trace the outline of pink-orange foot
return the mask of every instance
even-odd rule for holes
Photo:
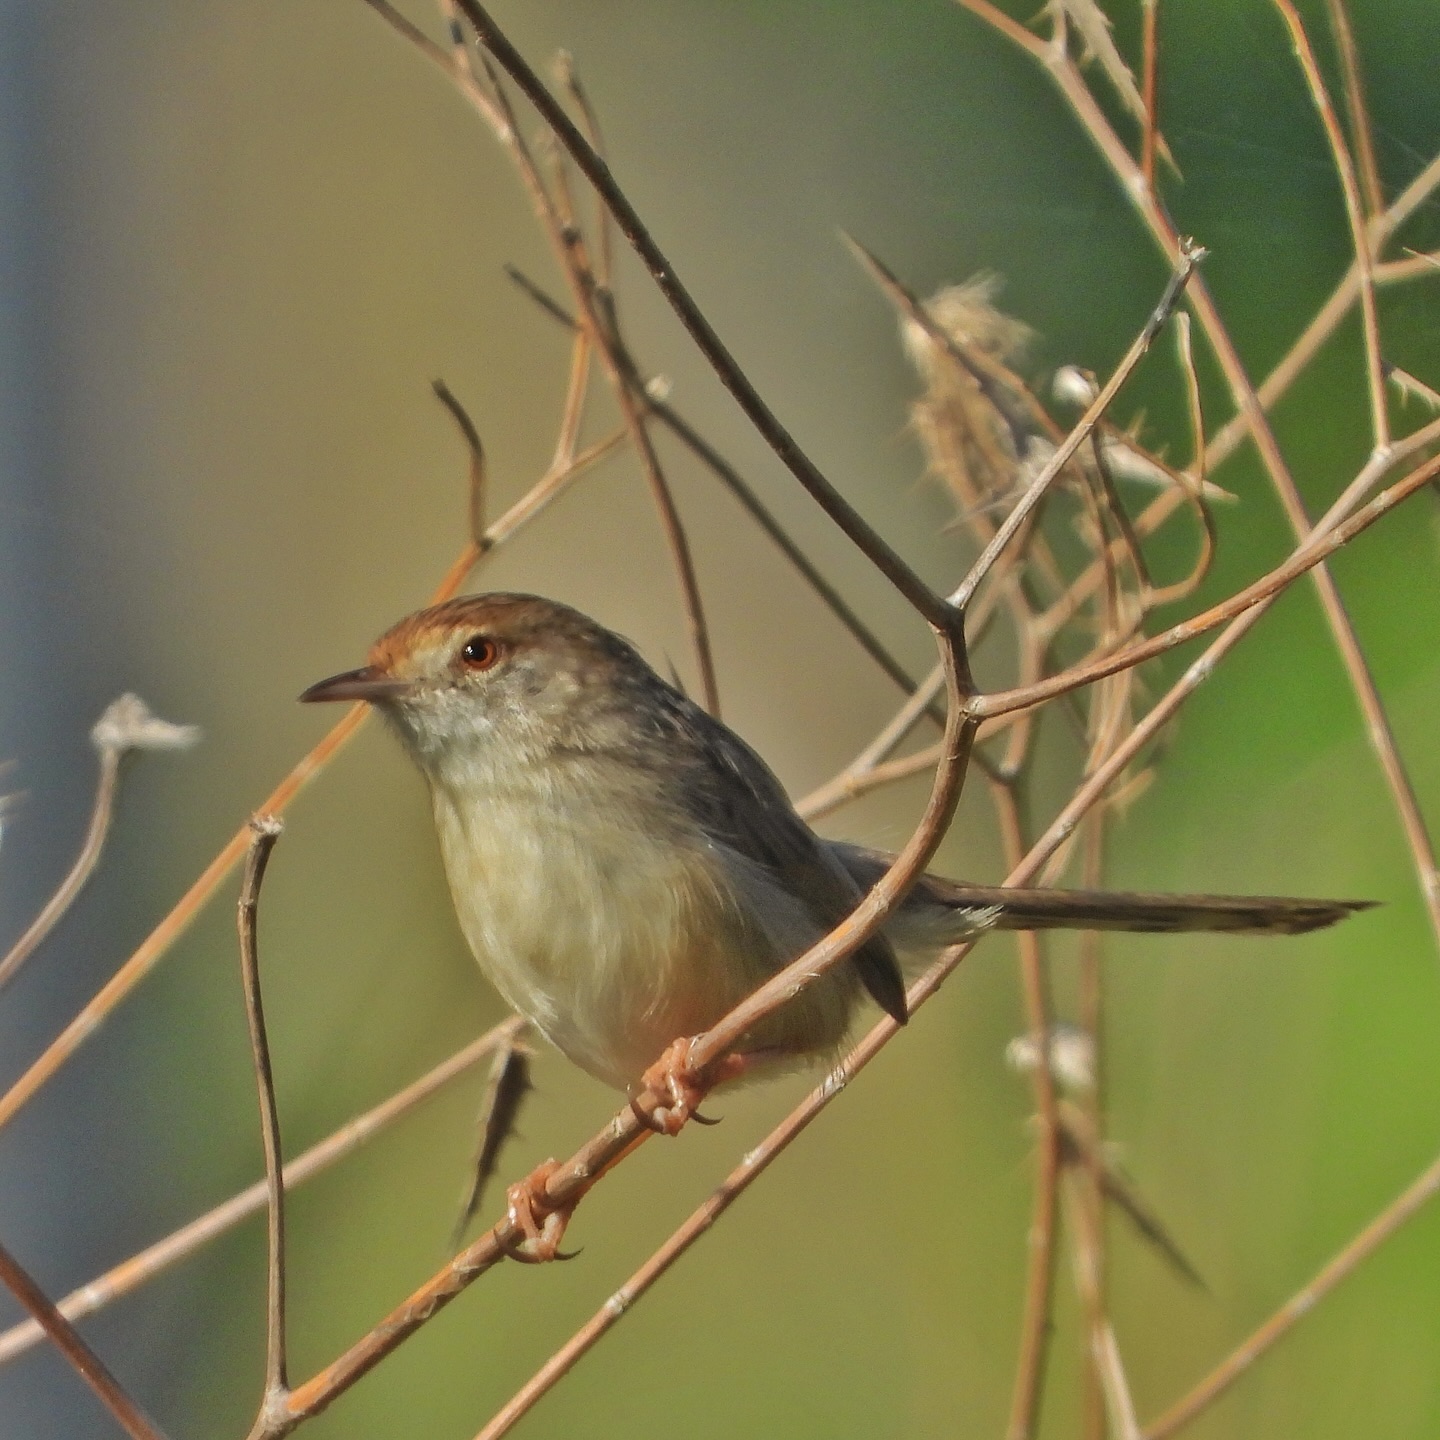
[[[661,1134],[676,1135],[691,1117],[703,1123],[715,1123],[697,1114],[699,1105],[714,1086],[739,1077],[747,1068],[747,1056],[729,1054],[710,1064],[703,1073],[696,1073],[691,1062],[692,1039],[682,1037],[673,1042],[642,1075],[639,1094],[630,1099],[631,1110],[642,1123]]]
[[[561,1252],[558,1248],[574,1209],[574,1201],[558,1207],[550,1200],[545,1187],[558,1166],[554,1160],[541,1163],[529,1176],[507,1188],[507,1216],[513,1236],[501,1246],[511,1258],[524,1263],[543,1263],[553,1260],[574,1258],[575,1252]],[[513,1235],[517,1230],[522,1238],[516,1241]]]

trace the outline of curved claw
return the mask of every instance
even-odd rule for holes
[[[682,1038],[675,1040],[641,1078],[639,1093],[630,1097],[630,1108],[640,1123],[659,1134],[676,1135],[691,1118],[704,1125],[719,1124],[719,1118],[700,1115],[698,1106],[714,1086],[744,1074],[749,1058],[736,1054],[725,1055],[698,1073],[691,1066],[692,1039]],[[661,1098],[659,1103],[646,1104],[642,1101],[646,1091]]]
[[[559,1247],[574,1208],[573,1203],[556,1208],[546,1194],[546,1184],[558,1165],[550,1159],[540,1165],[526,1178],[510,1186],[507,1192],[507,1216],[510,1222],[510,1233],[497,1236],[499,1246],[507,1256],[522,1263],[539,1264],[575,1258],[580,1252],[562,1252]]]

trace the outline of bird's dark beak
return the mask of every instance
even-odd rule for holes
[[[325,678],[307,689],[297,698],[304,703],[360,701],[374,702],[400,698],[412,692],[412,682],[388,676],[372,667],[367,666]]]

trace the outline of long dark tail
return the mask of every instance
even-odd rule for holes
[[[1371,907],[1376,902],[1319,900],[1286,897],[1164,894],[1011,888],[977,885],[925,874],[911,892],[911,902],[928,903],[949,910],[998,909],[995,927],[1014,931],[1059,928],[1162,933],[1211,932],[1258,934],[1299,934],[1325,927]],[[834,854],[862,886],[869,888],[894,861],[891,854],[839,842],[830,842]]]
[[[926,876],[917,887],[926,896],[952,908],[999,907],[996,929],[1027,930],[1058,928],[1163,933],[1206,931],[1249,934],[1299,934],[1324,928],[1370,906],[1375,902],[1315,900],[1290,897],[1162,894],[1119,892],[1017,889],[973,885]]]

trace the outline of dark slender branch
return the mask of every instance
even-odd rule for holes
[[[133,1440],[164,1440],[163,1434],[140,1409],[78,1333],[8,1250],[0,1244],[0,1279],[33,1318]]]
[[[469,464],[469,536],[478,553],[483,553],[491,543],[486,534],[485,505],[487,486],[487,469],[485,453],[478,431],[464,406],[442,380],[438,378],[432,382],[432,392],[452,417],[467,447]]]
[[[917,683],[831,583],[817,569],[738,472],[670,403],[651,394],[644,377],[627,350],[622,355],[633,391],[654,416],[713,472],[861,647],[906,694],[914,694]],[[507,264],[505,274],[543,310],[566,328],[575,328],[574,316],[516,267]],[[937,705],[928,711],[937,724],[943,725],[943,713]]]
[[[757,392],[701,311],[613,178],[608,166],[588,143],[561,106],[477,0],[457,0],[480,41],[517,84],[599,194],[700,351],[758,431],[791,472],[857,546],[930,624],[942,628],[952,623],[947,602],[930,589],[860,515],[806,455]]]
[[[250,821],[252,837],[247,855],[238,906],[241,970],[253,1064],[257,1086],[266,1174],[268,1255],[267,1278],[267,1337],[264,1391],[257,1428],[266,1414],[282,1403],[289,1389],[286,1368],[285,1307],[284,1193],[279,1118],[262,1002],[257,941],[258,898],[270,856],[284,826],[274,815],[260,814]]]

